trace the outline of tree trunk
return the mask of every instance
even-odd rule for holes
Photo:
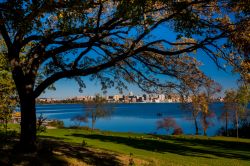
[[[203,115],[203,132],[204,136],[207,136],[206,129],[207,131],[207,124],[206,117],[207,116]]]
[[[226,136],[228,136],[228,112],[226,112],[226,124],[225,128],[226,132]]]
[[[4,124],[5,134],[7,137],[8,127],[8,118],[6,117],[4,120]],[[9,115],[5,115],[7,116]]]
[[[36,132],[36,119],[35,98],[33,92],[35,81],[35,70],[32,70],[32,73],[26,74],[28,73],[26,69],[24,68],[20,62],[18,45],[14,45],[17,46],[10,49],[8,49],[8,53],[9,61],[11,65],[12,69],[12,76],[15,83],[17,92],[18,92],[19,98],[20,107],[21,115],[21,126],[20,143],[19,147],[21,151],[30,152],[35,150]]]
[[[204,136],[207,136],[206,129],[204,129]]]
[[[94,116],[92,111],[92,119],[91,126],[92,124],[91,128],[93,132],[94,129]]]
[[[200,134],[199,133],[198,125],[197,120],[198,119],[194,118],[195,126],[195,132],[196,130],[195,135],[196,135]]]
[[[35,98],[34,98],[30,95],[25,95],[21,97],[20,98],[21,119],[21,130],[20,141],[21,147],[25,148],[25,151],[31,151],[35,150],[36,134],[36,115],[35,102]]]
[[[238,111],[236,111],[236,135],[238,140],[239,135],[238,130],[239,125],[238,122]]]

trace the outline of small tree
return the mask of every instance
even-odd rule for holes
[[[206,132],[209,126],[212,124],[209,119],[212,117],[213,113],[209,108],[209,103],[207,97],[207,95],[203,92],[197,92],[199,93],[195,93],[191,96],[191,100],[188,104],[186,108],[188,110],[192,112],[192,116],[194,120],[195,128],[196,133],[194,134],[198,135],[199,133],[198,123],[198,119],[200,116],[200,120],[202,125],[204,135],[208,134]]]
[[[236,136],[238,139],[239,135],[239,121],[246,112],[248,104],[250,100],[250,95],[249,86],[244,85],[239,87],[238,90],[231,90],[225,91],[224,104],[224,109],[229,112],[233,112],[234,117],[235,121],[236,131]]]
[[[194,123],[195,129],[195,135],[198,135],[199,133],[198,120],[198,116],[200,112],[198,99],[197,95],[199,94],[199,87],[202,86],[195,83],[191,83],[189,86],[185,85],[183,85],[181,93],[181,109],[185,111],[191,112],[192,119]]]
[[[223,106],[224,111],[222,113],[219,118],[219,120],[225,121],[225,129],[221,128],[223,129],[223,135],[228,136],[229,136],[228,132],[228,128],[229,120],[231,116],[231,112],[228,110],[226,110]]]
[[[208,127],[212,125],[211,118],[212,118],[216,115],[214,113],[209,106],[214,102],[214,96],[221,91],[222,88],[221,85],[214,81],[210,79],[208,80],[207,80],[203,86],[204,86],[204,92],[200,94],[199,98],[200,102],[201,114],[201,118],[203,129],[204,134],[205,136],[207,135],[207,131]]]
[[[191,107],[190,110],[192,110],[192,116],[194,121],[195,127],[195,134],[198,135],[199,133],[199,131],[197,119],[200,112],[201,111],[199,105],[199,97],[195,95],[194,94],[191,98],[191,104],[190,102]]]
[[[212,124],[210,120],[214,115],[214,113],[209,109],[209,105],[213,102],[213,96],[217,93],[221,91],[221,87],[219,84],[212,80],[208,78],[203,78],[205,79],[201,82],[191,82],[187,85],[183,85],[181,93],[182,93],[181,98],[182,96],[182,109],[186,110],[192,113],[192,117],[194,121],[195,127],[195,134],[198,135],[199,133],[198,122],[198,118],[201,117],[201,121],[203,129],[204,135],[206,135],[207,128]]]
[[[101,95],[96,95],[93,101],[89,101],[85,103],[87,107],[86,110],[86,117],[91,117],[91,125],[92,130],[94,130],[94,126],[96,122],[97,119],[100,118],[106,117],[110,117],[114,110],[111,105],[107,103],[106,99],[100,96]]]
[[[224,111],[222,113],[220,117],[220,119],[225,120],[225,133],[227,137],[228,135],[228,125],[230,118],[230,114],[232,117],[233,110],[236,110],[235,97],[236,99],[236,91],[230,90],[226,90],[228,91],[225,91],[224,103],[223,108]]]
[[[207,130],[210,124],[211,124],[208,120],[208,119],[211,115],[212,114],[210,110],[209,109],[209,104],[206,96],[205,93],[201,93],[198,97],[198,100],[199,104],[198,102],[201,112],[201,119],[203,130],[204,136],[208,135],[207,134]]]
[[[249,103],[250,99],[250,95],[249,86],[240,86],[237,92],[236,98],[237,106],[235,112],[235,116],[237,132],[237,139],[239,136],[239,130],[238,132],[239,124],[239,116],[241,116],[247,111],[247,107]]]

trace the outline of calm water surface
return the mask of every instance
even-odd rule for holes
[[[96,120],[95,128],[103,130],[115,131],[122,132],[130,132],[149,133],[166,134],[166,131],[163,129],[157,130],[157,121],[165,117],[171,117],[175,119],[177,123],[183,130],[185,134],[194,134],[195,130],[191,115],[191,113],[186,111],[181,110],[180,103],[136,103],[134,104],[113,104],[112,107],[114,111],[111,117],[107,118],[101,118]],[[84,115],[86,110],[86,106],[79,104],[50,104],[48,105],[37,105],[37,117],[41,114],[49,119],[58,119],[64,121],[65,126],[71,126],[75,124],[70,118],[80,115]],[[215,116],[212,121],[214,126],[208,127],[207,134],[211,136],[216,134],[216,131],[224,124],[218,120],[222,110],[223,103],[215,103],[211,105],[211,109],[215,112]],[[87,126],[91,127],[91,121],[90,118],[88,123],[82,123],[82,126]],[[200,131],[202,134],[202,129],[200,125]],[[160,112],[162,116],[158,116]]]

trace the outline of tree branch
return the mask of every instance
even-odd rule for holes
[[[1,12],[0,16],[0,20],[1,22],[0,29],[1,35],[2,35],[5,42],[9,50],[10,48],[11,50],[12,44],[11,40],[6,29],[5,24],[4,18],[3,17]]]

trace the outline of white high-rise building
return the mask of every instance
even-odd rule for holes
[[[165,95],[164,94],[160,94],[158,97],[159,101],[162,101],[160,102],[165,101]]]

